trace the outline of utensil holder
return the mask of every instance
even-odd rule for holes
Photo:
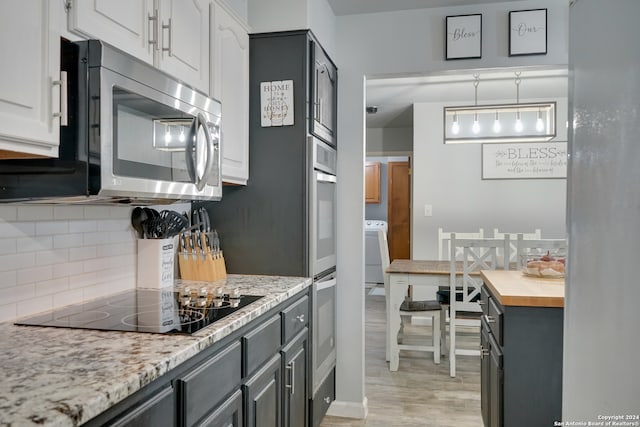
[[[174,267],[177,242],[175,238],[167,239],[138,239],[137,244],[137,287],[150,288],[157,288],[172,287],[174,279]]]

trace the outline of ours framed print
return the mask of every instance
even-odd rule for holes
[[[481,58],[482,52],[482,14],[472,14],[468,15],[446,16],[446,44],[445,48],[446,54],[446,60]]]
[[[509,11],[509,56],[536,55],[543,55],[547,54],[547,9],[535,9],[531,10]]]

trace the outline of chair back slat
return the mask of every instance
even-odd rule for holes
[[[536,229],[530,233],[510,233],[500,232],[498,228],[494,228],[494,238],[502,239],[509,235],[510,240],[509,255],[510,253],[509,259],[511,263],[516,263],[518,259],[517,246],[517,236],[522,235],[525,240],[538,240],[542,239],[541,229]]]
[[[451,259],[451,238],[452,232],[444,232],[442,228],[438,228],[438,260],[447,260]],[[480,228],[478,232],[466,232],[462,233],[458,232],[455,232],[457,238],[462,239],[480,239],[484,238],[484,229]],[[459,249],[456,253],[456,258],[460,258],[462,254],[462,249]]]

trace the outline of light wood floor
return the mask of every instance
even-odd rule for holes
[[[452,379],[449,375],[449,359],[445,357],[438,366],[434,364],[432,353],[401,351],[399,368],[397,372],[390,372],[385,357],[385,323],[384,296],[366,295],[366,319],[365,326],[366,350],[365,359],[366,367],[365,392],[368,399],[368,417],[363,420],[350,419],[326,416],[320,427],[479,427],[483,425],[480,410],[480,358],[472,356],[457,356],[457,377]],[[479,334],[477,328],[465,328],[464,333],[458,333],[458,340],[466,348],[479,346]],[[430,326],[413,326],[405,327],[405,333],[425,333],[430,336]]]

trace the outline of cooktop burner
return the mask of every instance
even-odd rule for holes
[[[220,288],[212,291],[206,289],[192,290],[185,288],[180,292],[172,290],[137,289],[101,298],[88,302],[69,306],[18,320],[15,325],[43,326],[118,331],[160,333],[174,333],[191,334],[221,319],[263,297],[264,296],[242,295],[237,290],[226,292]]]

